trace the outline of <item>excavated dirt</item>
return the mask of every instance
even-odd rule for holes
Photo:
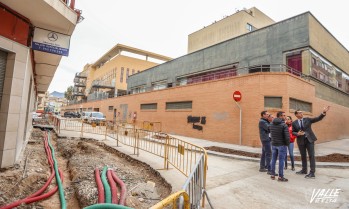
[[[226,148],[219,147],[213,146],[209,146],[211,147],[205,147],[206,151],[207,150],[218,152],[243,156],[256,158],[260,158],[261,154],[248,152],[237,150]],[[317,162],[349,162],[349,155],[339,154],[340,153],[336,153],[332,154],[324,156],[317,156],[315,157]],[[300,156],[295,156],[295,160],[297,161],[301,161],[301,160]]]
[[[171,186],[160,176],[159,172],[153,169],[148,165],[120,152],[97,141],[86,139],[82,140],[78,138],[57,138],[55,134],[51,134],[52,138],[51,142],[55,150],[55,154],[59,168],[63,171],[64,179],[63,185],[68,209],[74,209],[83,208],[97,203],[98,193],[95,181],[94,172],[95,168],[102,170],[104,166],[114,170],[118,177],[126,184],[127,190],[127,196],[126,203],[128,207],[144,209],[152,206],[170,194],[171,190]],[[12,202],[26,197],[40,189],[46,182],[51,173],[44,148],[43,137],[43,131],[34,128],[31,137],[25,150],[21,164],[17,165],[12,168],[4,169],[0,170],[0,207],[8,204]],[[45,200],[27,205],[23,204],[16,208],[21,209],[34,208],[39,209],[46,208],[53,209],[60,208],[59,196],[57,193]],[[53,179],[47,191],[53,188],[56,184],[54,179]]]

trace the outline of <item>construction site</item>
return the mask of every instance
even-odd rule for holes
[[[248,9],[244,7],[198,30],[198,23],[193,23],[186,31],[176,35],[191,20],[201,19],[192,16],[205,17],[222,10],[223,3],[213,4],[202,1],[184,10],[182,6],[177,10],[190,15],[181,22],[178,14],[168,15],[175,9],[163,3],[135,7],[133,3],[126,8],[127,3],[78,1],[78,9],[74,0],[0,0],[0,209],[20,208],[47,209],[101,209],[146,209],[172,209],[291,208],[348,208],[349,196],[349,116],[349,51],[311,11],[289,15],[285,14],[276,21],[254,6]],[[282,148],[290,157],[279,154],[269,127],[279,114],[284,115],[281,123],[289,117],[289,133],[297,136],[297,142],[292,145],[284,131]],[[180,46],[176,36],[187,36],[187,52],[170,57],[162,54],[172,52]],[[302,129],[304,115],[312,140],[295,132],[292,121]],[[199,15],[202,5],[208,6],[209,10]],[[264,120],[266,129],[262,131],[258,120]],[[292,169],[284,169],[289,159],[292,163]],[[307,175],[307,151],[311,169]],[[326,4],[325,17],[331,12],[338,10],[328,9]],[[166,50],[161,52],[155,43],[163,46]],[[278,174],[274,172],[278,155]],[[146,38],[148,31],[154,43]],[[154,19],[163,21],[156,25]],[[167,44],[175,45],[172,49]]]
[[[158,171],[147,164],[138,160],[139,152],[141,150],[151,153],[160,158],[164,159],[164,169],[168,169],[170,164],[183,173],[183,177],[191,175],[192,180],[187,183],[187,187],[193,193],[204,186],[207,155],[204,149],[169,136],[161,132],[161,123],[143,122],[141,128],[135,124],[122,123],[114,124],[110,121],[104,124],[88,124],[78,119],[68,119],[52,116],[47,118],[36,122],[23,156],[25,160],[13,168],[3,169],[0,174],[1,196],[0,201],[1,209],[12,208],[60,208],[62,204],[69,208],[87,208],[96,204],[110,203],[109,208],[129,208],[125,205],[131,208],[162,208],[154,205],[164,199],[171,194],[172,186],[162,177]],[[119,147],[120,145],[132,147],[133,151],[130,155],[121,152],[112,147]],[[81,134],[80,137],[59,137],[60,133],[66,131]],[[102,137],[104,142],[108,138],[114,139],[110,145],[94,139],[96,135]],[[201,196],[197,196],[196,204],[200,204]],[[168,204],[175,204],[171,200]]]

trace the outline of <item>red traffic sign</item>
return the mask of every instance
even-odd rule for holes
[[[240,91],[235,91],[233,94],[233,99],[237,102],[239,102],[241,100],[242,96]]]

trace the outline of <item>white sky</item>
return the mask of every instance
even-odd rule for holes
[[[118,43],[153,52],[174,58],[187,54],[187,41],[189,34],[223,18],[223,16],[233,14],[237,10],[248,9],[255,6],[271,18],[277,22],[300,14],[309,11],[349,50],[349,33],[346,0],[333,0],[329,1],[309,0],[217,0],[166,0],[100,0],[96,1],[90,0],[76,0],[76,8],[82,10],[82,15],[85,19],[77,25],[71,39],[69,57],[63,57],[49,88],[50,93],[55,91],[64,92],[68,86],[73,85],[73,79],[76,72],[82,71],[84,64],[93,63],[114,46]]]

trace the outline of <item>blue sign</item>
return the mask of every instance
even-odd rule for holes
[[[32,43],[32,49],[45,52],[64,56],[68,56],[69,52],[70,36],[47,30],[39,28],[35,28],[34,33],[34,37]]]

